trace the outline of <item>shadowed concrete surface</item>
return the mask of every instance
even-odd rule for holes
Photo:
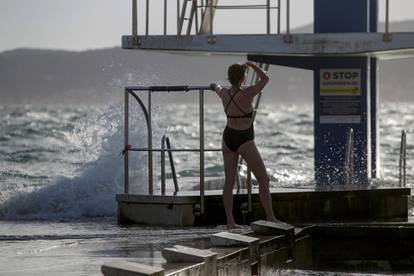
[[[277,217],[281,220],[291,223],[345,222],[366,221],[406,221],[408,216],[408,200],[411,190],[407,188],[359,188],[355,187],[351,190],[339,187],[331,188],[305,188],[277,188],[271,189],[273,205]],[[176,195],[143,195],[117,194],[118,208],[118,222],[123,223],[135,223],[169,225],[216,225],[225,223],[225,216],[221,189],[206,191],[205,202],[205,216],[199,216],[199,193],[195,191],[188,191],[180,192]],[[253,190],[252,197],[252,212],[248,212],[248,196],[243,190],[241,194],[234,194],[234,214],[236,221],[248,223],[265,217],[259,199],[257,190]]]
[[[173,248],[164,249],[164,256],[168,262],[162,268],[169,267],[159,274],[144,274],[148,271],[146,267],[135,274],[126,274],[130,266],[126,263],[124,268],[119,267],[119,263],[103,265],[102,270],[105,275],[227,275],[275,275],[282,269],[301,269],[322,271],[383,273],[412,272],[414,267],[414,224],[408,222],[404,223],[342,223],[330,224],[326,223],[296,227],[293,233],[293,227],[289,227],[284,223],[275,223],[263,221],[257,221],[252,224],[252,230],[245,229],[213,234],[210,238],[202,238],[186,241],[183,246],[177,245]],[[117,270],[117,274],[108,273],[108,267]],[[176,267],[180,264],[179,269],[171,270],[171,267]]]

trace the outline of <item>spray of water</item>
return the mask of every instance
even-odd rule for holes
[[[76,219],[84,217],[102,217],[115,215],[116,206],[115,195],[123,190],[123,164],[120,152],[123,147],[123,109],[121,104],[106,109],[103,113],[93,116],[79,122],[75,128],[73,134],[68,137],[70,144],[79,149],[83,162],[74,176],[60,176],[38,190],[29,192],[23,191],[16,194],[0,205],[0,216],[4,219]],[[135,185],[147,177],[144,168],[144,155],[131,155],[131,164],[135,164],[131,177],[131,181],[134,192],[143,192],[140,185]],[[130,137],[138,143],[145,140],[145,127],[142,117],[139,112],[134,111],[136,116],[132,116],[131,125],[136,126],[131,131]]]

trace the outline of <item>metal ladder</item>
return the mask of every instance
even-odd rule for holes
[[[198,32],[198,17],[197,4],[197,0],[184,0],[181,10],[178,23],[178,35],[182,35],[183,33],[184,23],[187,22],[186,35],[190,35],[193,25],[194,17],[195,19],[195,27],[197,34]],[[179,2],[177,6],[180,6]]]
[[[203,34],[210,33],[212,26],[214,15],[219,0],[201,0],[199,6],[199,0],[184,0],[180,12],[178,11],[180,15],[178,19],[178,35],[183,35],[183,29],[186,22],[186,30],[185,35],[190,35],[194,26],[195,28],[195,34]],[[178,0],[178,8],[180,5],[180,0]],[[201,15],[199,15],[199,10],[201,11]],[[199,18],[201,18],[201,22],[200,22]]]

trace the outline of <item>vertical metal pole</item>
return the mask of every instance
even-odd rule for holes
[[[125,194],[128,194],[129,190],[129,161],[128,156],[129,152],[128,152],[127,148],[126,148],[129,142],[129,92],[126,88],[125,90],[125,94],[124,111],[124,140],[125,149],[124,156],[124,190]]]
[[[350,155],[350,185],[354,184],[354,169],[355,171],[354,164],[354,132],[352,128],[351,130],[351,138]]]
[[[402,133],[400,142],[400,146],[399,163],[399,187],[402,187],[402,173],[403,169],[402,168],[403,162],[402,158],[403,154],[403,131]]]
[[[198,0],[194,0],[195,2],[195,33],[196,35],[199,34],[199,22],[198,7]]]
[[[267,34],[270,34],[270,0],[267,0],[266,5],[266,30]]]
[[[252,211],[252,186],[251,175],[251,171],[249,167],[247,169],[247,180],[246,180],[248,196],[248,212],[251,213]]]
[[[138,33],[137,15],[137,0],[132,0],[132,33],[133,37],[137,37]]]
[[[183,5],[181,9],[181,14],[179,22],[179,35],[183,34],[182,33],[182,31],[184,23],[186,12],[188,2],[187,1],[189,0],[184,0],[183,3]]]
[[[354,164],[354,135],[353,130],[351,127],[347,132],[346,144],[345,151],[345,164],[344,168],[345,172],[345,184],[350,186],[353,182]]]
[[[146,0],[146,34],[148,37],[149,31],[149,0]]]
[[[290,0],[287,0],[286,7],[287,11],[286,20],[286,34],[284,38],[284,42],[287,43],[292,43],[293,41],[292,37],[290,33]]]
[[[280,34],[281,17],[281,0],[278,0],[278,16],[277,14],[278,18],[277,29],[277,34]]]
[[[190,14],[188,20],[187,30],[186,34],[189,35],[191,34],[191,30],[193,26],[193,22],[195,14],[197,10],[196,6],[196,2],[193,0],[191,2]]]
[[[290,0],[287,0],[287,4],[285,5],[287,5],[286,10],[287,8],[286,23],[286,32],[289,39],[290,35]]]
[[[177,36],[180,35],[180,30],[179,32],[180,26],[180,0],[177,0]]]
[[[204,90],[200,90],[199,95],[199,116],[200,138],[200,210],[201,216],[204,216],[205,212],[205,205],[204,196],[205,192],[204,179],[204,147]]]
[[[213,6],[213,0],[209,0],[209,4],[210,14],[209,13],[210,19],[210,36],[212,40],[213,38],[213,9],[212,4]]]
[[[167,33],[167,0],[164,0],[164,35],[168,34]]]
[[[403,134],[404,140],[404,144],[403,157],[404,155],[403,162],[403,187],[406,187],[406,151],[407,147],[406,140],[406,132],[404,129]]]
[[[151,97],[152,95],[150,89],[148,92],[148,150],[149,148],[148,155],[148,166],[149,190],[149,194],[152,195],[153,193],[153,162],[152,141],[152,109],[151,104],[152,106],[151,100],[152,102]]]
[[[165,195],[165,189],[166,183],[165,185],[166,180],[165,171],[165,150],[164,152],[165,146],[165,142],[166,136],[164,135],[162,136],[161,145],[161,195]]]
[[[386,0],[386,5],[385,10],[386,8],[385,21],[385,39],[388,39],[389,37],[389,0]]]
[[[399,186],[401,187],[405,187],[406,183],[406,131],[402,129],[400,147],[399,166]]]
[[[165,141],[166,141],[167,149],[169,150],[168,152],[170,163],[171,171],[173,179],[175,191],[175,195],[179,190],[177,178],[175,167],[173,159],[173,155],[171,150],[171,146],[170,141],[168,136]]]

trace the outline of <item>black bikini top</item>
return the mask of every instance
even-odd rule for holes
[[[253,109],[251,112],[246,112],[242,109],[239,106],[235,101],[234,99],[237,94],[242,90],[240,89],[238,89],[232,96],[230,93],[228,89],[227,92],[230,98],[230,101],[228,102],[226,108],[225,106],[225,111],[227,118],[252,118],[254,113]],[[242,115],[236,116],[228,115],[227,112],[229,106],[232,101],[238,109],[244,114]]]

